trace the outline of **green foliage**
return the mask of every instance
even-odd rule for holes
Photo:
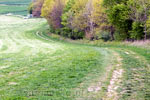
[[[75,2],[75,0],[68,0],[68,1],[64,9],[64,14],[71,10],[71,9]]]
[[[98,34],[100,34],[100,38],[105,41],[107,41],[111,39],[110,34],[109,32],[103,31]]]
[[[148,28],[149,26],[145,23],[147,23],[149,14],[150,7],[150,0],[45,0],[42,10],[42,16],[46,18],[48,22],[54,29],[61,28],[56,31],[56,33],[73,39],[81,38],[85,37],[91,40],[99,35],[98,32],[103,31],[109,31],[111,34],[111,38],[114,39],[114,34],[117,38],[115,39],[120,40],[141,39],[145,38],[148,34],[150,29]],[[62,5],[56,5],[61,1]],[[58,8],[61,7],[61,10]],[[82,36],[81,34],[77,33],[82,33]],[[144,38],[143,34],[145,34]],[[143,25],[142,27],[140,26]],[[143,29],[141,28],[144,27]]]
[[[148,27],[146,26],[146,22],[148,19],[149,13],[149,9],[150,1],[148,0],[111,0],[111,3],[110,0],[104,0],[104,2],[103,3],[105,8],[107,8],[106,12],[108,17],[109,22],[113,25],[120,34],[117,34],[117,31],[115,35],[118,38],[125,39],[132,39],[137,40],[141,39],[146,38],[146,36],[148,33]],[[145,33],[145,37],[144,36]],[[123,36],[125,37],[122,37]]]
[[[134,39],[139,40],[143,39],[144,35],[143,30],[144,29],[143,25],[139,22],[134,22],[132,25],[131,38]]]
[[[131,10],[130,14],[130,18],[135,22],[137,22],[143,25],[144,29],[143,28],[144,37],[141,37],[141,39],[144,38],[142,39],[147,39],[148,33],[147,27],[146,23],[150,14],[149,10],[150,12],[150,0],[129,0],[127,3],[127,4],[130,8]],[[141,34],[137,35],[140,36],[140,35]]]
[[[146,26],[149,37],[150,37],[150,17],[149,15],[147,22],[146,21]]]
[[[61,24],[64,26],[68,26],[69,22],[68,21],[70,20],[68,20],[70,16],[71,16],[73,12],[71,10],[72,7],[75,2],[74,0],[69,0],[66,5],[63,11],[63,13],[61,17],[62,21]]]
[[[63,27],[62,26],[61,21],[62,21],[61,17],[63,13],[63,11],[65,4],[65,0],[45,0],[43,4],[41,14],[42,12],[41,16],[45,17],[47,20],[50,26],[53,26],[54,29],[58,29]]]
[[[103,0],[103,5],[108,8],[110,8],[114,6],[115,5],[127,2],[127,0]]]
[[[132,21],[131,23],[129,20],[129,9],[126,5],[122,4],[118,4],[114,6],[113,7],[110,11],[109,9],[109,12],[108,17],[110,22],[118,29],[116,30],[120,30],[119,31],[127,33],[131,26]]]
[[[79,31],[76,29],[74,29],[71,25],[71,17],[72,17],[74,13],[72,11],[72,7],[75,2],[75,0],[69,0],[66,5],[64,9],[63,13],[61,17],[62,21],[61,24],[63,25],[63,29],[62,27],[61,32],[62,30],[61,35],[72,39],[79,39],[84,37],[84,33]]]
[[[42,14],[42,16],[46,18],[51,26],[53,26],[53,28],[57,30],[57,31],[55,31],[61,35],[74,39],[77,39],[85,37],[86,34],[87,36],[88,34],[89,38],[94,37],[95,33],[96,33],[96,29],[100,27],[101,24],[100,24],[103,18],[103,9],[101,3],[102,5],[102,0],[75,0],[66,0],[62,1],[64,5],[64,7],[60,8],[63,10],[61,14],[58,14],[57,10],[53,10],[57,8],[56,5],[59,0],[53,1],[55,0],[46,0],[43,5]],[[55,24],[57,24],[53,22],[56,22],[55,19],[59,20],[61,23],[61,27],[58,27],[62,29],[59,29],[55,28]],[[56,16],[53,16],[53,14],[54,12]],[[61,32],[57,32],[59,31],[58,30],[61,30]],[[53,18],[54,17],[56,18]],[[58,22],[57,23],[58,25]]]
[[[70,38],[74,40],[75,39],[82,39],[84,36],[84,32],[73,29],[75,30],[73,30],[69,28],[65,27],[64,27],[60,29],[52,29],[51,27],[51,33],[54,33],[65,37]]]
[[[122,33],[121,33],[118,31],[116,31],[114,37],[116,41],[123,41],[127,39],[128,38],[128,34]]]

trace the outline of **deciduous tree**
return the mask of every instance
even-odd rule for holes
[[[148,19],[148,17],[150,14],[149,10],[150,12],[150,0],[129,0],[128,2],[128,6],[129,6],[131,10],[130,14],[130,18],[135,22],[140,23],[143,25],[144,29],[144,39],[147,39],[147,28],[146,23]]]
[[[46,18],[51,26],[55,29],[58,29],[62,27],[61,22],[61,17],[63,12],[64,4],[65,4],[64,0],[46,0],[44,3],[42,11],[42,16]]]

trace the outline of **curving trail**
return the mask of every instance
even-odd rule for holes
[[[9,16],[5,16],[1,15],[0,18],[0,100],[15,99],[19,98],[24,100],[33,100],[37,99],[42,100],[82,100],[143,100],[149,100],[150,96],[149,89],[149,82],[145,82],[149,78],[145,73],[149,74],[149,63],[145,56],[129,48],[105,47],[92,46],[62,42],[49,38],[43,33],[41,27],[48,27],[42,25],[47,22],[43,19],[23,19],[16,17]],[[141,90],[144,88],[146,90]]]

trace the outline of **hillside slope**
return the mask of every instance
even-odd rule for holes
[[[56,100],[102,100],[100,99],[109,100],[149,100],[150,96],[150,86],[149,78],[150,71],[149,60],[150,56],[147,56],[150,52],[147,50],[134,47],[116,46],[107,45],[99,46],[86,45],[69,43],[63,41],[59,41],[49,37],[42,31],[41,27],[45,29],[48,27],[44,19],[22,19],[17,17],[5,16],[0,16],[0,100],[16,99],[31,100],[45,100],[49,99]]]

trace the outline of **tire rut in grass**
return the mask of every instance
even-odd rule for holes
[[[119,55],[118,53],[114,53],[115,57],[116,55],[117,62],[117,66],[116,64],[114,71],[113,69],[111,80],[110,78],[110,83],[107,88],[107,92],[105,97],[102,99],[107,100],[118,100],[119,98],[117,90],[120,86],[120,84],[122,81],[122,79],[124,71],[122,67],[122,59]]]
[[[86,77],[85,79],[87,79],[81,83],[75,90],[76,91],[82,95],[77,96],[76,99],[77,100],[101,100],[101,99],[104,94],[105,90],[107,86],[107,82],[105,82],[109,79],[110,73],[113,69],[114,60],[112,54],[113,54],[111,50],[106,50],[103,48],[95,48],[95,50],[98,50],[102,55],[103,53],[103,61],[100,61],[101,65],[101,66],[98,67],[103,67],[103,71],[101,71],[102,69],[94,71],[95,72],[90,72]]]
[[[121,80],[124,70],[122,68],[122,59],[119,55],[118,53],[113,50],[109,49],[106,49],[107,52],[107,50],[111,52],[113,54],[109,54],[108,58],[110,59],[106,59],[104,60],[112,62],[108,64],[107,64],[107,68],[105,64],[105,66],[106,70],[101,77],[100,75],[99,78],[95,78],[96,80],[97,81],[92,81],[92,83],[89,83],[87,88],[85,89],[87,90],[83,90],[84,94],[82,98],[80,97],[81,98],[76,98],[76,100],[115,100],[119,97],[117,91],[117,90],[119,87],[122,80]],[[83,87],[83,85],[85,86],[84,82],[79,90]],[[108,63],[109,62],[104,62],[107,63]]]
[[[150,77],[149,76],[150,72],[149,67],[146,61],[143,57],[139,55],[134,52],[130,51],[128,51],[128,55],[126,52],[122,52],[121,50],[121,56],[124,58],[123,63],[123,68],[124,68],[126,73],[124,74],[123,81],[123,85],[122,83],[121,87],[119,91],[120,95],[120,100],[149,100],[150,98],[150,87],[149,89],[150,82],[148,81]]]

